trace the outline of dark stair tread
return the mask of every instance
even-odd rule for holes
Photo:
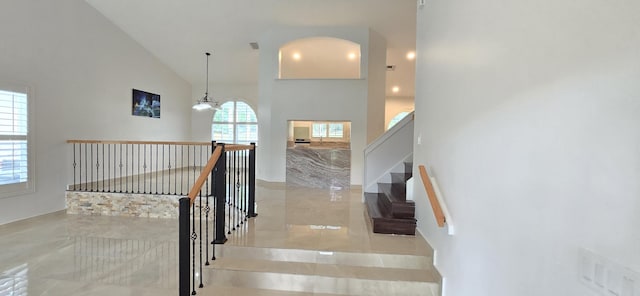
[[[415,217],[415,202],[406,200],[406,183],[398,184],[378,183],[379,192],[378,205],[395,218],[411,218]]]
[[[412,177],[412,173],[410,172],[407,172],[403,173],[391,173],[392,183],[397,183],[406,184],[406,181],[410,179]]]
[[[413,162],[404,162],[405,172],[411,173],[413,168]]]
[[[399,218],[393,217],[390,213],[384,212],[386,211],[380,209],[377,202],[378,194],[374,193],[365,193],[365,202],[369,211],[370,217],[373,218],[382,219],[392,221],[396,221],[400,223],[415,223],[417,220],[414,218]]]
[[[386,183],[378,183],[379,191],[387,196],[390,202],[395,203],[413,203],[413,201],[406,201],[406,184]]]
[[[376,193],[365,193],[365,201],[369,215],[372,221],[373,232],[375,233],[398,234],[415,235],[416,222],[416,218],[396,218],[379,207],[378,198],[380,195]]]

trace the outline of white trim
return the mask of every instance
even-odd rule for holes
[[[363,181],[363,195],[362,199],[364,203],[364,193],[370,190],[376,190],[372,192],[377,192],[376,183],[387,173],[395,167],[400,162],[404,162],[413,155],[414,119],[414,112],[413,111],[390,129],[376,139],[365,148],[364,152]]]
[[[366,147],[364,151],[365,155],[376,149],[379,146],[398,132],[406,125],[407,125],[413,121],[413,116],[414,112],[411,112],[395,125],[373,141]]]

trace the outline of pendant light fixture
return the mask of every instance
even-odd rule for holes
[[[208,80],[209,70],[209,58],[210,54],[211,53],[207,52],[205,53],[206,57],[206,89],[204,97],[198,100],[197,100],[196,104],[192,107],[195,110],[200,111],[212,109],[219,110],[221,110],[220,103],[216,101],[214,101],[208,96],[209,78]]]

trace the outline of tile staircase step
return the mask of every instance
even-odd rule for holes
[[[196,295],[208,295],[231,296],[334,296],[339,294],[316,293],[312,292],[300,292],[277,290],[262,289],[239,287],[230,286],[222,284],[206,284],[203,288],[196,289]]]
[[[332,264],[338,264],[346,266],[367,267],[379,267],[409,269],[428,269],[432,268],[432,258],[429,256],[398,254],[368,253],[325,251],[297,249],[264,248],[256,247],[250,247],[227,245],[223,245],[216,248],[216,256],[222,258],[247,259],[307,263]]]
[[[312,263],[280,261],[219,257],[208,268],[212,268],[216,270],[229,270],[253,272],[259,272],[316,276],[320,276],[340,278],[348,278],[395,281],[422,282],[433,282],[437,281],[437,274],[431,269],[411,269],[376,267],[352,266],[339,264]]]
[[[439,286],[438,282],[395,281],[332,277],[313,275],[244,271],[226,270],[207,270],[204,274],[204,281],[211,284],[203,289],[203,295],[237,295],[233,294],[218,293],[208,289],[213,289],[217,286],[222,286],[251,289],[271,290],[275,293],[267,295],[371,295],[434,296],[438,295]],[[289,294],[279,293],[284,291],[288,293],[297,292],[296,294]]]
[[[372,193],[365,193],[365,203],[367,207],[367,213],[372,222],[373,233],[400,234],[411,235],[415,235],[416,222],[416,218],[395,218],[383,207],[381,207],[379,202],[380,194]]]
[[[301,296],[312,295],[321,296],[344,295],[421,295],[438,296],[440,277],[432,264],[431,255],[390,254],[382,253],[322,251],[317,250],[269,248],[223,245],[216,248],[216,260],[203,270],[204,288],[195,290],[201,295],[214,295]]]

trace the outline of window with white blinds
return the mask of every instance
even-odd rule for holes
[[[27,91],[20,91],[0,89],[0,194],[5,193],[15,193],[29,188],[30,171],[29,164],[29,143],[28,96]]]
[[[344,138],[344,127],[343,123],[313,123],[312,126],[312,137],[317,138],[323,138],[327,137],[332,138]]]
[[[214,113],[212,129],[212,140],[225,143],[244,144],[257,143],[258,137],[258,125],[256,115],[252,108],[246,103],[239,101],[230,101],[222,104],[221,109]]]

